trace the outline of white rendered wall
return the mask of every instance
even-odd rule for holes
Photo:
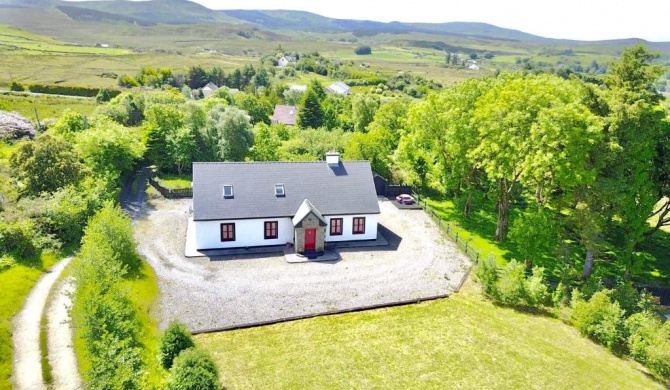
[[[267,219],[233,220],[205,221],[194,221],[196,235],[196,246],[197,250],[228,248],[263,246],[276,245],[283,245],[288,242],[293,242],[294,236],[294,230],[292,222],[290,218],[271,218]],[[235,241],[221,241],[221,223],[235,223]],[[278,221],[278,239],[264,239],[264,222],[269,222],[272,221]]]
[[[377,238],[378,214],[365,214],[361,215],[357,215],[331,216],[325,217],[329,226],[326,227],[326,233],[325,242],[345,241],[366,240],[373,240]],[[343,218],[342,235],[332,236],[330,234],[330,222],[331,218]],[[356,217],[365,217],[365,234],[353,234],[353,219]]]

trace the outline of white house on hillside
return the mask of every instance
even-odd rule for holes
[[[375,240],[377,236],[378,215],[380,211],[369,161],[340,161],[338,152],[327,153],[326,161],[316,162],[197,163],[193,163],[193,221],[197,250],[280,245],[293,242],[297,253],[322,252],[326,242],[369,240]]]
[[[296,62],[294,58],[290,56],[282,56],[282,57],[278,59],[278,66],[280,67],[284,67],[288,66],[288,65]]]
[[[218,89],[218,86],[210,82],[211,83],[206,84],[202,89],[202,93],[204,97],[208,97],[211,96],[214,91]]]

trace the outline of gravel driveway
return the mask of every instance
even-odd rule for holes
[[[193,331],[359,307],[427,297],[452,292],[461,281],[470,262],[451,242],[443,237],[435,224],[426,213],[420,210],[399,210],[386,199],[380,199],[382,230],[390,243],[389,247],[338,249],[342,260],[335,262],[286,263],[283,254],[254,257],[242,256],[218,258],[187,258],[183,255],[190,199],[174,200],[150,199],[142,217],[134,224],[139,252],[146,258],[158,275],[161,294],[161,327],[165,327],[173,318],[182,321]]]

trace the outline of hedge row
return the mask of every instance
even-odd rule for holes
[[[88,97],[96,97],[101,89],[97,88],[93,88],[76,86],[32,84],[28,86],[29,91],[35,93],[51,94],[75,96]],[[108,90],[109,96],[112,98],[117,96],[122,92],[118,90]]]

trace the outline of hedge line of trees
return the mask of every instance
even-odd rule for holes
[[[77,288],[74,296],[72,314],[75,327],[84,343],[85,351],[90,364],[83,373],[87,387],[92,390],[99,389],[138,389],[147,388],[143,381],[146,364],[142,359],[142,347],[139,334],[142,330],[136,311],[123,284],[125,279],[137,276],[141,264],[141,260],[135,250],[134,237],[129,218],[122,210],[107,202],[103,207],[89,222],[85,230],[80,252],[75,260],[73,271]]]
[[[27,87],[30,92],[36,93],[53,94],[86,97],[97,97],[101,90],[98,88],[93,88],[76,86],[54,85],[35,84],[31,84]],[[106,90],[108,95],[112,97],[118,96],[122,91],[110,89],[112,90]]]

